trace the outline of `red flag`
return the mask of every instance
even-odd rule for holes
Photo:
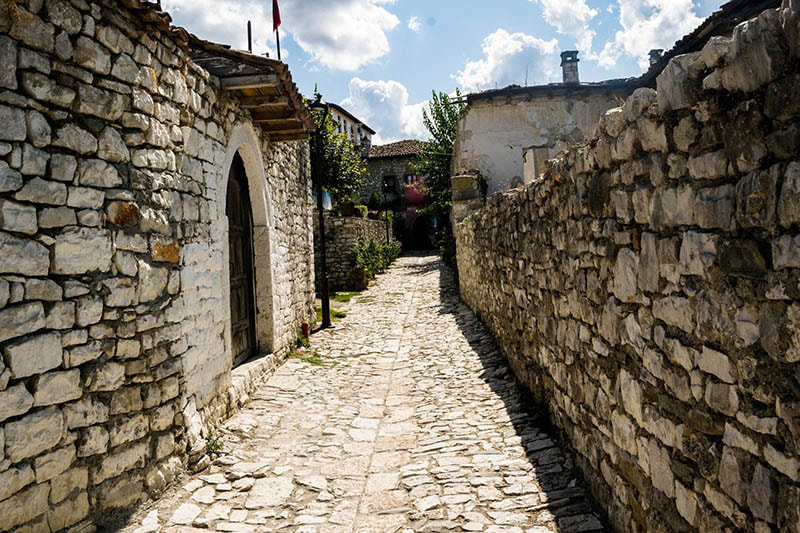
[[[280,12],[278,4],[278,0],[273,0],[273,31],[277,31],[278,28],[281,24],[281,19]]]

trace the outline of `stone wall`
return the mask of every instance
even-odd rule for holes
[[[248,114],[168,36],[123,7],[136,1],[18,0],[0,4],[0,307],[0,530],[57,530],[77,525],[107,524],[116,514],[164,488],[188,456],[194,463],[203,457],[205,426],[227,415],[246,385],[231,378],[227,216],[225,204],[228,172],[236,152],[245,162],[253,207],[259,342],[263,352],[284,353],[301,322],[313,320],[312,213],[307,143],[272,144],[250,123]]]
[[[360,238],[368,241],[372,239],[379,243],[386,243],[386,221],[366,219],[355,217],[338,217],[326,212],[325,217],[326,251],[330,290],[347,290],[351,288],[351,281],[350,272],[353,267],[353,250]],[[315,265],[317,285],[317,291],[321,290],[321,254],[319,248],[319,230],[318,215],[315,215],[314,222],[315,254]],[[392,221],[389,219],[389,235],[392,236]]]
[[[797,1],[785,0],[783,10],[770,10],[736,28],[731,39],[715,38],[699,53],[676,57],[658,78],[658,91],[639,89],[621,108],[610,110],[601,122],[595,140],[572,148],[551,162],[545,177],[521,189],[497,194],[483,206],[469,177],[453,178],[460,294],[492,331],[520,379],[533,390],[573,448],[597,500],[606,508],[617,531],[800,531],[800,192],[798,67],[800,24]]]

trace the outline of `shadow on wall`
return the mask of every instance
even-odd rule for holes
[[[563,454],[568,445],[548,419],[547,410],[534,400],[530,391],[517,381],[505,356],[501,353],[492,336],[479,319],[459,298],[458,288],[453,271],[442,264],[438,255],[422,252],[412,254],[429,258],[427,262],[409,269],[416,275],[424,275],[439,271],[440,303],[438,314],[443,315],[452,315],[466,340],[479,357],[484,369],[480,376],[503,402],[516,434],[521,440],[521,445],[526,451],[526,458],[533,468],[531,472],[535,477],[542,491],[539,495],[540,504],[525,508],[527,512],[541,515],[549,512],[553,517],[545,516],[541,518],[555,520],[560,531],[578,531],[589,532],[606,530],[592,515],[604,517],[604,513],[587,492],[579,470],[575,466],[572,454]]]

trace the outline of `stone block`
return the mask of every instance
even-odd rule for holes
[[[53,52],[55,29],[52,24],[47,23],[33,13],[20,6],[16,8],[16,15],[12,19],[12,23],[9,35],[13,38],[24,43],[32,48],[46,52]]]
[[[711,180],[726,177],[728,168],[728,159],[724,151],[721,150],[708,153],[699,156],[693,157],[688,160],[687,166],[690,176],[694,179],[701,180],[706,179]]]
[[[33,398],[23,384],[18,384],[0,392],[0,422],[12,417],[27,413],[33,405]],[[0,490],[2,490],[2,485],[0,485]]]
[[[0,501],[3,501],[17,493],[22,489],[35,482],[35,477],[33,471],[30,466],[26,464],[11,468],[0,474]]]
[[[702,371],[713,375],[722,381],[729,384],[736,383],[738,374],[735,363],[733,363],[727,355],[706,346],[704,346],[697,360],[698,365]]]
[[[101,159],[117,163],[122,163],[130,160],[130,155],[128,149],[119,132],[115,129],[109,126],[104,129],[99,138],[98,151],[98,155]]]
[[[5,424],[6,455],[13,463],[17,463],[27,458],[36,456],[49,449],[53,448],[60,442],[64,429],[64,418],[60,410],[54,406],[31,414],[17,420]]]
[[[87,488],[88,484],[88,468],[84,467],[73,467],[52,479],[50,483],[51,488],[50,493],[50,502],[55,504],[61,502],[75,490],[81,491]]]
[[[717,252],[718,236],[712,234],[687,231],[684,236],[680,252],[680,262],[682,273],[686,275],[694,275],[702,277],[709,277],[709,271],[714,264],[717,258]]]
[[[47,279],[28,279],[25,283],[25,300],[32,300],[55,301],[60,301],[62,298],[63,291],[60,285],[54,281]]]
[[[78,457],[89,457],[106,453],[108,449],[109,439],[109,432],[102,426],[92,426],[81,433],[81,437],[78,443]]]
[[[3,341],[31,333],[37,331],[45,326],[45,316],[43,306],[41,302],[33,302],[6,308],[0,311],[0,341]]]
[[[727,57],[727,64],[720,72],[722,85],[729,91],[752,92],[772,81],[782,74],[787,55],[780,34],[777,10],[765,10],[759,16],[741,23],[734,28],[733,34]]]
[[[73,498],[65,500],[60,504],[54,507],[52,511],[47,516],[47,522],[51,531],[60,531],[69,527],[85,519],[89,514],[89,503],[87,493],[82,491]]]
[[[112,448],[134,440],[140,439],[146,436],[149,430],[149,421],[147,416],[143,414],[136,414],[121,418],[109,430],[110,444]]]
[[[98,322],[102,319],[103,309],[103,300],[98,297],[89,297],[87,296],[76,301],[76,324],[81,327],[89,326]]]
[[[787,362],[792,363],[800,361],[800,346],[796,341],[800,336],[800,304],[793,304],[787,307],[784,303],[768,302],[761,305],[759,320],[760,344],[770,357],[779,362]]]
[[[58,85],[56,81],[42,74],[30,72],[23,72],[22,77],[22,87],[25,93],[32,98],[43,102],[66,108],[70,107],[75,99],[76,95],[75,91],[67,87]],[[21,124],[24,126],[24,120]]]
[[[38,225],[43,228],[47,229],[75,225],[77,221],[74,210],[66,207],[58,207],[56,208],[45,208],[39,211],[38,218]]]
[[[72,400],[79,399],[82,395],[82,390],[80,380],[80,371],[76,369],[72,370],[57,372],[49,372],[41,376],[35,388],[34,397],[34,406],[44,406],[68,402]]]
[[[740,505],[744,504],[745,498],[746,486],[742,478],[741,469],[735,453],[733,449],[725,446],[720,463],[718,476],[720,487],[724,492]]]
[[[78,208],[98,209],[103,206],[105,199],[105,195],[102,190],[85,187],[69,187],[67,205],[71,207]]]
[[[729,416],[735,416],[739,406],[739,397],[735,386],[711,381],[707,381],[705,392],[705,401],[707,405],[713,409]]]
[[[129,97],[110,91],[106,91],[90,85],[81,84],[78,89],[78,93],[75,108],[77,112],[98,117],[110,121],[118,121],[129,105]]]
[[[50,179],[63,182],[72,182],[77,168],[77,160],[74,156],[62,154],[54,154],[51,156],[50,167]]]
[[[86,385],[89,391],[114,391],[120,388],[125,383],[125,366],[118,363],[110,362],[95,368],[88,374],[86,381]]]
[[[0,273],[19,274],[33,276],[43,276],[48,274],[50,263],[48,249],[35,241],[16,237],[0,231],[0,248],[3,252],[0,256]]]
[[[65,205],[67,198],[67,191],[66,187],[63,183],[44,180],[38,177],[36,177],[25,184],[22,189],[15,193],[14,197],[16,200],[51,205]]]
[[[715,229],[732,230],[734,227],[733,221],[734,221],[736,193],[734,185],[724,185],[719,187],[699,189],[695,198],[694,211],[695,223],[700,227],[704,229]]]
[[[60,333],[51,332],[43,334],[27,337],[8,343],[3,349],[7,365],[15,378],[21,378],[43,373],[60,366],[63,361]]]
[[[657,78],[657,98],[660,112],[664,113],[689,107],[693,104],[691,93],[691,81],[699,72],[703,66],[700,52],[690,54],[680,55],[673,58]]]
[[[0,514],[3,518],[3,525],[7,528],[13,528],[19,525],[24,524],[47,512],[49,508],[48,500],[49,488],[48,484],[35,485],[21,492],[6,500],[0,502]]]
[[[770,228],[774,226],[777,212],[777,197],[778,177],[782,172],[782,165],[775,165],[768,171],[759,171],[753,172],[742,178],[736,186],[736,216],[740,226],[747,228],[759,227],[764,228]]]
[[[105,354],[113,356],[113,345],[104,343],[98,340],[89,343],[82,346],[77,346],[70,349],[66,358],[67,366],[71,367],[75,367],[100,358]]]
[[[789,227],[794,224],[800,223],[800,162],[792,162],[787,167],[785,172],[780,196],[778,202],[778,219],[781,225],[785,227]]]
[[[108,293],[104,299],[106,306],[113,307],[126,307],[135,303],[135,287],[130,279],[122,278],[111,278],[103,281],[103,285],[108,289]]]
[[[16,191],[23,186],[23,182],[22,175],[17,171],[9,167],[8,163],[0,159],[0,192]]]
[[[38,229],[36,209],[35,207],[22,204],[10,200],[0,199],[0,229],[13,232],[17,232],[30,235],[36,233]]]
[[[800,268],[800,235],[795,236],[789,235],[785,235],[773,240],[771,244],[773,264],[774,270],[779,270],[789,268]]]
[[[13,90],[17,89],[17,75],[16,77],[18,49],[16,41],[4,35],[0,37],[0,87]]]
[[[137,289],[137,298],[140,303],[150,302],[162,296],[165,292],[168,280],[169,273],[168,269],[161,267],[155,267],[144,261],[139,260],[138,264],[139,278],[139,283]]]
[[[653,301],[653,316],[669,325],[677,327],[688,333],[692,333],[694,329],[694,312],[688,299],[677,296],[669,296]]]
[[[112,415],[129,413],[142,411],[143,405],[140,387],[133,386],[119,389],[112,397],[110,407],[110,412]]]
[[[98,484],[110,478],[116,477],[125,472],[134,468],[141,468],[145,465],[149,456],[147,445],[143,443],[138,443],[123,450],[118,451],[103,458],[99,466],[92,469],[91,474],[93,484]]]
[[[624,247],[618,254],[614,269],[614,295],[623,302],[631,302],[636,300],[637,294],[637,278],[639,261],[637,255],[630,249]]]
[[[772,524],[776,524],[776,516],[778,489],[776,481],[768,468],[766,468],[761,464],[757,464],[748,490],[747,499],[748,506],[756,518],[760,519]]]
[[[99,74],[109,74],[111,70],[111,60],[110,53],[103,46],[84,36],[81,36],[76,40],[73,55],[76,63],[81,66]]]
[[[768,274],[769,269],[765,258],[758,246],[755,242],[747,240],[739,241],[727,241],[722,243],[719,248],[719,263],[721,270],[730,275],[734,276],[757,279],[762,279]]]
[[[677,479],[675,483],[676,505],[679,514],[692,526],[696,526],[696,521],[698,505],[697,495],[689,489],[683,486]]]
[[[110,233],[100,229],[82,228],[67,228],[56,237],[56,242],[53,249],[53,257],[52,272],[58,274],[83,274],[95,271],[104,272],[110,271],[111,263],[112,249]]]
[[[691,225],[694,219],[694,215],[695,194],[692,188],[688,186],[684,186],[677,188],[657,188],[652,196],[650,209],[651,213],[650,221],[655,228],[662,229],[670,227],[685,225]]]
[[[87,395],[79,401],[69,404],[64,407],[64,411],[67,429],[72,429],[86,427],[104,423],[108,420],[109,414],[109,408],[102,402]]]
[[[48,481],[67,470],[73,463],[76,457],[76,453],[75,446],[71,444],[45,455],[35,458],[34,466],[36,474],[36,483],[42,483]]]
[[[52,145],[65,148],[80,154],[87,155],[95,153],[98,148],[98,141],[92,134],[72,123],[68,123],[56,130],[56,137]]]

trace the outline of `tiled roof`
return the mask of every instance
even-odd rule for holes
[[[423,142],[416,140],[405,140],[378,146],[372,146],[369,155],[369,159],[377,159],[414,156],[419,154],[423,146]]]

